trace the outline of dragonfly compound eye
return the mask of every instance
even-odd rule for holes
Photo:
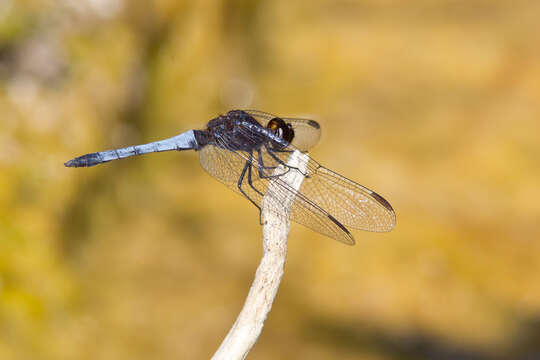
[[[283,119],[275,117],[268,123],[267,128],[269,129],[281,138],[289,143],[291,143],[294,137],[294,131],[291,124],[286,123]]]

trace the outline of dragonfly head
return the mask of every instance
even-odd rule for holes
[[[274,134],[278,136],[289,144],[291,143],[294,137],[294,131],[291,124],[286,123],[282,118],[275,117],[269,121],[266,127],[274,133]],[[274,144],[274,146],[283,147],[279,144]]]

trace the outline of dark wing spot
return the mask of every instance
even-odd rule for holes
[[[371,196],[374,198],[383,206],[388,210],[392,212],[394,211],[392,207],[383,197],[378,194],[372,191]]]
[[[320,127],[320,126],[316,121],[312,120],[308,120],[308,124],[313,127],[317,129],[321,128]]]
[[[352,241],[353,242],[349,245],[353,245],[355,244],[354,239],[352,235],[347,228],[343,225],[336,219],[331,215],[329,214],[327,214],[328,218],[333,222],[342,230],[349,236]]]

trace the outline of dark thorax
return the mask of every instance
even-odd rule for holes
[[[195,131],[195,135],[198,145],[198,149],[210,144],[233,151],[244,151],[251,152],[259,149],[267,143],[272,149],[280,149],[286,147],[290,142],[294,136],[293,130],[284,123],[282,119],[276,118],[271,121],[266,128],[259,123],[255,118],[243,111],[239,110],[234,110],[209,121],[205,130]]]

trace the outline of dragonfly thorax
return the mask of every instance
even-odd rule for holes
[[[294,136],[294,131],[290,125],[285,123],[282,119],[276,117],[271,120],[266,127],[261,124],[251,115],[241,110],[233,110],[224,115],[219,116],[208,123],[207,129],[195,134],[200,148],[210,144],[233,151],[245,151],[249,152],[257,150],[264,146],[268,146],[273,149],[278,150],[282,149],[289,145]]]

